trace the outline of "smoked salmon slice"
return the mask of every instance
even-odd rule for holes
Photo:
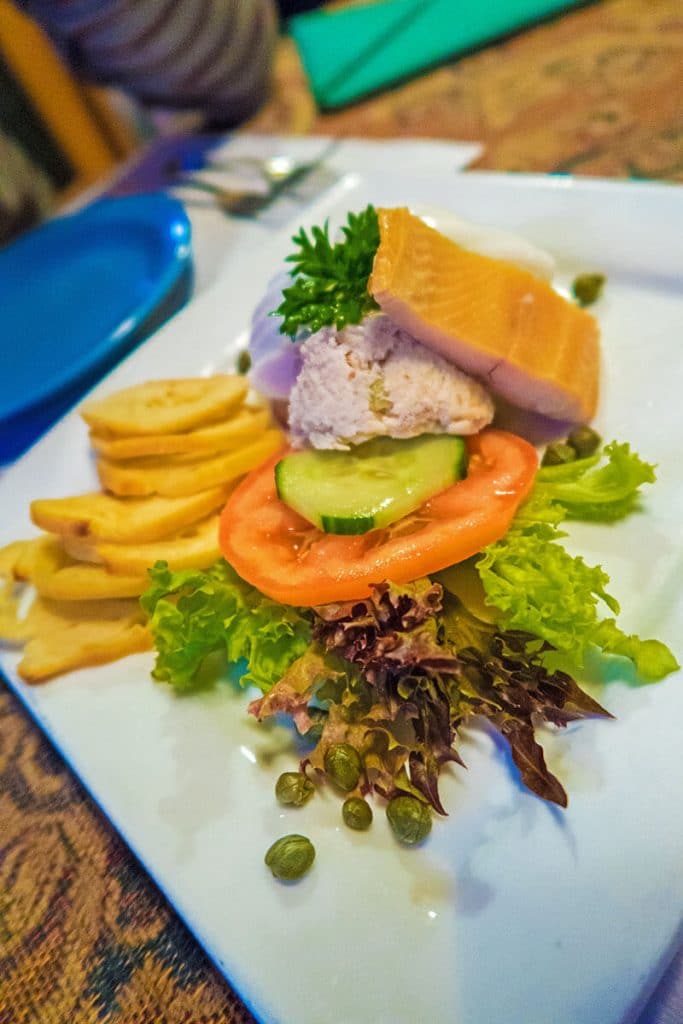
[[[598,398],[600,354],[598,325],[595,318],[558,294],[549,284],[514,264],[466,250],[427,225],[406,208],[379,209],[380,241],[368,287],[384,313],[402,328],[466,372],[482,379],[491,389],[514,404],[562,421],[587,422],[594,416]]]

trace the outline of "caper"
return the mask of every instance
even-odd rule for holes
[[[326,751],[324,761],[325,770],[333,783],[344,792],[351,792],[358,784],[362,768],[360,756],[357,750],[350,743],[332,744]]]
[[[408,795],[398,795],[389,801],[386,811],[388,820],[394,834],[399,841],[408,845],[414,845],[423,841],[428,835],[431,830],[432,820],[429,806],[415,797]]]
[[[586,306],[595,302],[601,295],[606,279],[604,275],[599,273],[585,273],[576,277],[572,285],[572,293],[577,302],[582,306]]]
[[[286,881],[292,881],[301,878],[312,866],[315,856],[315,848],[308,838],[297,834],[290,834],[282,837],[272,844],[264,858],[266,864],[276,878]]]
[[[311,781],[303,772],[283,772],[276,781],[275,793],[279,802],[286,805],[301,806],[313,795],[315,787]]]
[[[251,356],[248,350],[244,349],[239,352],[236,363],[236,369],[238,374],[247,374],[251,368],[252,362]]]
[[[366,830],[370,827],[373,817],[371,806],[363,799],[358,797],[349,797],[345,801],[342,807],[342,814],[345,824],[349,827],[355,830]]]
[[[548,445],[543,456],[541,466],[549,466],[565,464],[576,460],[577,456],[577,452],[571,445],[561,442],[556,442]]]
[[[571,446],[576,452],[578,458],[585,458],[591,456],[598,448],[602,440],[599,434],[587,425],[582,425],[572,430],[567,439],[567,444]]]

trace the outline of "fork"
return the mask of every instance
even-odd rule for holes
[[[256,170],[266,185],[266,191],[256,191],[245,188],[240,190],[225,188],[214,182],[184,173],[177,174],[178,167],[167,166],[168,175],[178,174],[169,183],[184,188],[191,188],[210,194],[224,214],[239,217],[251,217],[265,209],[281,195],[289,191],[313,172],[319,169],[340,144],[340,140],[334,138],[313,160],[297,161],[285,155],[276,155],[265,158],[248,157],[237,157],[223,161],[209,161],[204,167],[210,170],[233,170],[240,166]]]

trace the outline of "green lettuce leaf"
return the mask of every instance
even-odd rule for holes
[[[568,519],[603,521],[612,521],[623,518],[636,508],[640,484],[655,482],[655,467],[641,460],[635,452],[631,452],[629,444],[613,441],[602,449],[601,453],[560,465],[542,467],[538,472],[535,483],[535,494],[562,506]]]
[[[607,590],[610,579],[600,566],[588,566],[580,556],[571,556],[559,541],[565,534],[558,526],[565,514],[566,506],[550,498],[555,492],[542,483],[535,487],[530,499],[522,506],[505,536],[485,549],[476,565],[488,602],[501,612],[500,624],[504,629],[528,631],[555,649],[539,655],[549,671],[568,666],[572,672],[582,669],[587,652],[595,648],[607,654],[620,655],[632,659],[642,680],[655,682],[679,667],[675,658],[665,645],[655,640],[645,640],[622,633],[614,618],[600,619],[600,611],[607,609],[617,616],[620,604]],[[625,449],[635,479],[639,472],[634,466],[647,464],[632,462],[626,446],[615,446],[623,451],[615,457],[612,445],[613,452],[607,469],[621,459]],[[593,491],[605,496],[610,488],[609,481]],[[587,508],[578,501],[573,507],[574,512]],[[628,500],[623,492],[617,502]],[[581,493],[579,479],[576,494]],[[565,466],[551,468],[565,470]]]
[[[597,646],[615,655],[626,657],[634,663],[638,675],[645,681],[656,681],[677,670],[680,666],[673,654],[665,644],[655,639],[641,640],[637,635],[627,635],[620,630],[613,619],[607,619],[600,622],[595,633],[595,642]]]
[[[192,687],[202,666],[210,655],[223,653],[230,663],[246,661],[246,670],[241,679],[243,685],[255,684],[265,693],[283,676],[293,661],[307,649],[311,638],[310,620],[298,609],[273,602],[241,579],[223,559],[206,570],[170,571],[166,562],[159,561],[149,571],[151,586],[140,599],[143,608],[148,615],[157,653],[154,676],[181,691]]]

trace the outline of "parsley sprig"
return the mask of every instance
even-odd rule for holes
[[[334,244],[330,241],[328,221],[322,227],[316,226],[311,229],[310,237],[303,228],[291,239],[299,250],[286,258],[293,266],[292,273],[293,283],[283,290],[283,301],[274,313],[283,317],[280,331],[293,337],[301,326],[315,332],[325,325],[335,325],[339,330],[348,324],[358,323],[367,312],[378,307],[366,288],[379,242],[379,228],[376,210],[371,204],[359,214],[349,213],[346,225],[342,228],[343,240]]]

